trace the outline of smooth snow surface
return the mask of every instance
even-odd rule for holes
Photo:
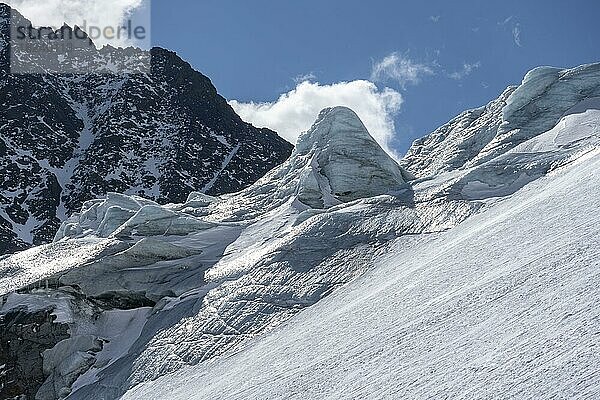
[[[253,342],[251,346],[233,356],[178,372],[139,386],[127,394],[123,399],[362,399],[403,398],[418,399],[597,398],[600,394],[600,318],[598,306],[600,299],[600,197],[589,188],[600,188],[600,153],[575,166],[553,174],[447,232],[438,235],[398,239],[389,254],[378,258],[374,268],[357,280],[291,320],[283,327]]]

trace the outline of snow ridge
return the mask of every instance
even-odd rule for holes
[[[519,87],[510,87],[498,98],[483,108],[467,111],[424,138],[415,141],[400,165],[421,179],[447,171],[479,166],[503,154],[517,146],[553,128],[568,110],[587,99],[600,96],[600,64],[590,64],[567,70],[549,67],[539,67],[529,72]]]

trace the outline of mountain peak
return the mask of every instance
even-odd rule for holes
[[[0,255],[52,240],[60,224],[86,201],[113,192],[142,196],[161,203],[183,202],[191,191],[202,191],[213,196],[245,189],[290,156],[293,146],[268,129],[258,129],[242,121],[206,76],[197,71],[173,52],[157,48],[148,51],[132,48],[95,47],[82,43],[82,51],[62,36],[55,38],[57,50],[47,57],[48,52],[28,51],[29,47],[23,45],[15,60],[21,60],[24,70],[39,69],[45,75],[24,73],[8,76],[13,66],[7,44],[15,16],[23,19],[19,24],[29,25],[29,21],[7,6],[0,6],[0,85],[2,137],[0,141],[0,173],[13,178],[0,183],[0,196],[7,199],[0,207]],[[148,61],[150,72],[141,74],[124,72],[137,69],[142,59]],[[73,57],[61,57],[63,49]],[[81,28],[74,26],[71,30],[82,33]],[[59,41],[69,42],[59,47]],[[60,71],[75,71],[71,75]]]
[[[338,106],[323,109],[319,114],[315,122],[311,128],[300,136],[296,147],[299,153],[304,153],[308,151],[312,148],[325,148],[327,145],[335,143],[343,144],[349,140],[354,139],[367,141],[377,146],[379,146],[363,124],[359,117],[354,111],[347,107]]]
[[[335,107],[322,110],[313,126],[299,138],[296,148],[296,157],[306,157],[308,161],[307,167],[301,177],[299,187],[299,200],[308,205],[318,208],[335,204],[335,200],[343,202],[384,194],[403,186],[407,176],[395,161],[390,157],[370,134],[356,113],[347,107]]]

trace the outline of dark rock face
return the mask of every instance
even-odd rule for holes
[[[10,7],[0,4],[0,255],[51,241],[61,221],[80,208],[84,201],[102,196],[110,191],[138,195],[160,202],[183,202],[192,190],[214,195],[239,191],[253,183],[291,154],[292,146],[269,129],[258,129],[244,122],[218,93],[208,78],[197,72],[173,52],[158,48],[151,50],[151,74],[54,74],[16,75],[10,73],[9,53],[10,27]],[[86,59],[99,60],[121,58],[139,50],[106,48],[99,50],[92,48],[85,54]]]
[[[34,399],[37,392],[47,378],[44,374],[42,352],[53,347],[59,342],[69,337],[68,325],[55,323],[56,317],[51,314],[54,310],[50,309],[33,312],[29,312],[23,309],[11,311],[0,317],[0,399],[18,398],[23,395],[28,399]]]

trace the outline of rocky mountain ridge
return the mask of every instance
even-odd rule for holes
[[[51,241],[60,224],[86,201],[114,192],[138,195],[160,203],[184,201],[191,191],[201,191],[213,195],[235,192],[247,187],[289,156],[293,147],[268,129],[259,129],[242,121],[216,90],[209,79],[198,72],[172,52],[157,47],[147,53],[134,49],[118,49],[107,47],[97,50],[93,46],[80,49],[80,63],[106,63],[110,60],[129,60],[144,55],[150,59],[150,73],[119,73],[15,74],[10,71],[10,17],[29,23],[15,10],[0,4],[0,118],[0,217],[0,255]],[[20,60],[35,61],[16,51]]]

